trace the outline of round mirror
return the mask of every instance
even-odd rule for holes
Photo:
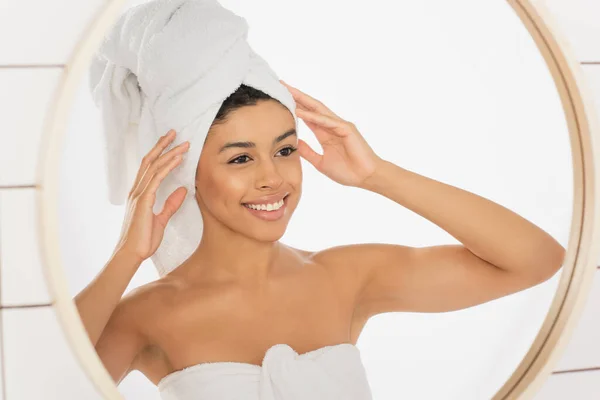
[[[109,1],[85,34],[60,89],[47,135],[40,188],[43,258],[52,304],[83,369],[103,398],[175,399],[244,397],[249,399],[332,398],[378,399],[508,399],[535,392],[555,361],[561,337],[574,322],[587,293],[594,268],[594,195],[598,182],[591,142],[594,125],[578,67],[534,6],[525,0],[502,3],[429,1],[425,3],[316,1],[195,2],[224,9],[248,21],[248,43],[268,64],[298,108],[290,110],[283,101],[242,82],[223,105],[230,111],[211,131],[193,163],[199,165],[186,200],[194,201],[203,221],[202,242],[175,268],[164,275],[150,257],[138,262],[134,237],[131,221],[155,221],[134,213],[151,195],[154,172],[136,177],[126,204],[109,203],[113,149],[107,143],[106,102],[95,103],[90,93],[91,61],[122,14],[148,10],[147,35],[182,31],[175,24],[193,23],[184,13],[194,1]],[[161,151],[184,142],[176,133],[171,140],[137,153],[135,168],[144,171],[141,159],[158,161]],[[183,48],[174,62],[196,60],[193,46]],[[146,143],[158,140],[139,128],[135,137]],[[162,8],[171,7],[170,19],[152,19]],[[272,201],[261,211],[248,204]],[[122,41],[134,47],[134,42],[124,29]],[[162,44],[189,43],[174,36]]]

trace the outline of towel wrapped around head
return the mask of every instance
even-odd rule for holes
[[[182,186],[187,188],[186,198],[180,208],[170,219],[159,248],[151,258],[161,277],[184,262],[196,249],[202,237],[203,221],[195,197],[195,173],[206,135],[223,101],[242,84],[261,90],[280,102],[289,109],[297,123],[294,99],[267,62],[254,52],[247,41],[248,25],[245,19],[224,8],[215,0],[153,0],[128,9],[122,14],[106,35],[90,66],[90,88],[94,102],[100,108],[106,142],[107,172],[110,203],[117,205],[125,203],[143,158],[155,145],[158,139],[173,128],[177,133],[176,139],[164,152],[186,141],[190,142],[189,150],[180,165],[169,173],[157,190],[154,213],[160,212],[166,200],[173,191]]]

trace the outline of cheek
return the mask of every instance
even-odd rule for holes
[[[303,177],[301,163],[299,158],[297,161],[293,163],[292,167],[286,169],[286,179],[288,183],[295,187],[301,185]]]
[[[214,174],[207,180],[208,184],[205,186],[211,195],[209,196],[212,200],[220,205],[225,205],[233,201],[237,201],[242,198],[247,190],[247,182],[242,177],[231,174]]]

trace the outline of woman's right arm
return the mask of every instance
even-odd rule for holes
[[[74,300],[81,319],[88,334],[90,340],[95,347],[111,315],[116,308],[132,278],[140,266],[138,259],[123,252],[115,252],[111,258],[98,275],[80,292],[75,296]]]
[[[147,345],[146,338],[136,322],[135,315],[141,314],[139,307],[136,313],[135,309],[144,299],[139,295],[147,291],[147,285],[131,290],[126,296],[122,297],[124,292],[138,268],[140,263],[123,252],[116,252],[103,269],[88,286],[77,295],[74,300],[85,328],[92,343],[105,368],[117,385],[130,372],[135,359]]]
[[[115,381],[120,382],[130,369],[136,357],[146,345],[146,340],[139,326],[140,303],[148,301],[144,294],[153,293],[151,284],[136,288],[122,298],[123,294],[142,262],[156,252],[162,240],[167,223],[184,201],[187,191],[184,187],[176,189],[166,200],[162,210],[157,216],[153,211],[157,188],[170,171],[180,164],[184,153],[189,149],[189,143],[185,142],[162,154],[176,136],[171,129],[167,134],[161,137],[153,148],[143,159],[132,188],[129,193],[125,217],[120,239],[111,258],[94,280],[75,296],[74,300],[81,319],[91,341],[105,366]]]

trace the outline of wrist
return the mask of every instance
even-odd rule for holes
[[[112,256],[109,262],[122,266],[129,266],[136,269],[140,266],[143,261],[140,257],[129,251],[123,248],[119,248],[114,251]]]
[[[360,186],[360,188],[371,191],[376,192],[380,192],[381,188],[385,185],[386,180],[387,172],[390,166],[389,162],[383,159],[379,159],[376,167],[374,172],[368,178],[364,180]]]

